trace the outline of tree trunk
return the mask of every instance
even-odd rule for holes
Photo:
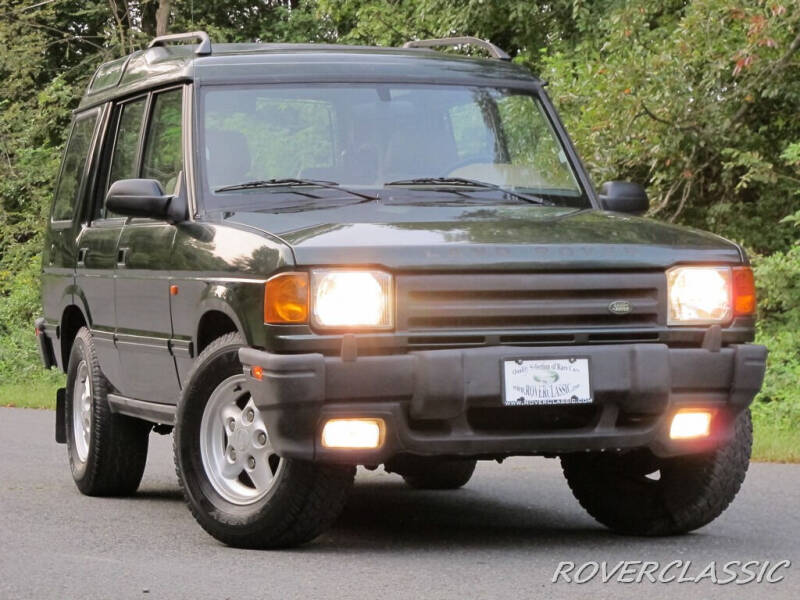
[[[167,33],[169,17],[170,16],[171,0],[159,0],[159,3],[156,15],[156,35],[161,36]]]

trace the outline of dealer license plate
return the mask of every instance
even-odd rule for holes
[[[504,373],[504,405],[548,405],[585,404],[593,402],[592,398],[589,375],[589,358],[560,358],[559,359],[505,360],[503,365]]]

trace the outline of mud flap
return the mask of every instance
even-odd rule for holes
[[[66,418],[65,410],[66,388],[59,388],[56,393],[56,409],[55,432],[55,439],[58,444],[66,444]]]

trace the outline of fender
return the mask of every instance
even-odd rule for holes
[[[69,295],[69,301],[62,306],[61,311],[62,319],[65,310],[70,305],[76,306],[80,310],[87,325],[91,329],[93,326],[93,320],[90,307],[89,309],[88,301],[82,289],[75,282],[65,290],[65,298],[68,293]],[[109,300],[113,302],[113,298]]]
[[[252,293],[243,293],[245,286],[252,288],[257,285],[260,291],[259,298],[263,297],[263,291],[264,281],[256,282],[249,280],[238,282],[234,280],[223,282],[208,282],[200,298],[195,319],[196,327],[193,340],[196,348],[198,343],[199,325],[204,314],[213,311],[222,312],[232,320],[237,330],[244,338],[247,344],[253,344],[254,333],[252,329],[252,324],[239,315],[248,315],[249,306],[252,302]]]

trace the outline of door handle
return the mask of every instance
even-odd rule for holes
[[[88,249],[87,247],[83,247],[78,250],[77,259],[77,265],[80,266],[84,266],[86,258],[88,254]]]
[[[127,261],[129,250],[129,248],[119,248],[117,254],[117,266],[123,267],[127,266]]]

